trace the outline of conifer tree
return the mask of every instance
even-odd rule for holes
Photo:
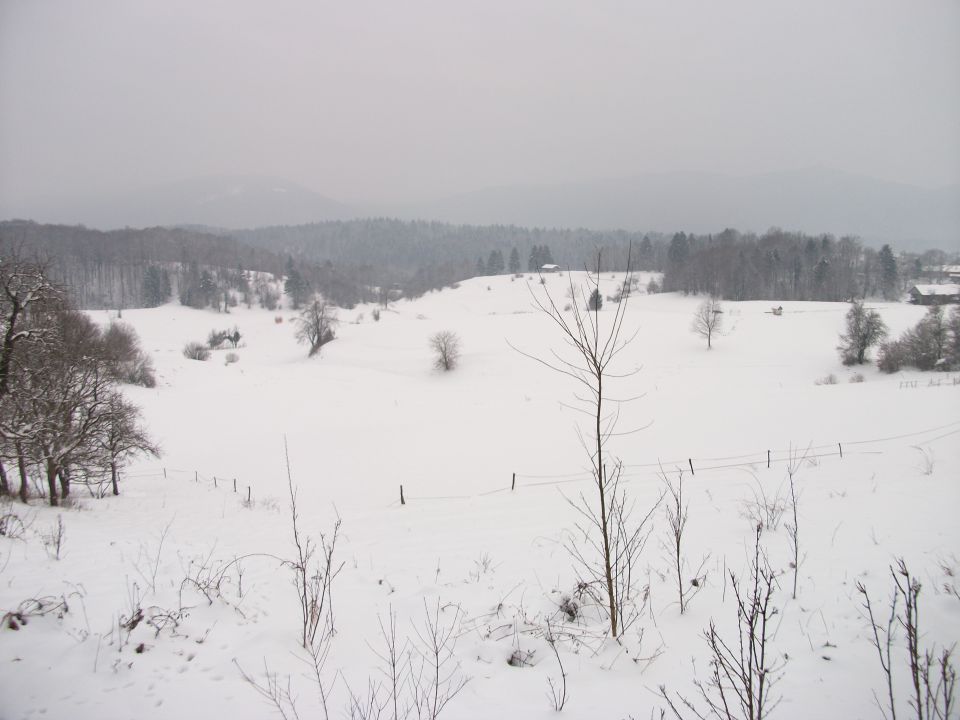
[[[508,268],[510,273],[515,275],[520,272],[521,267],[519,253],[515,246],[512,250],[510,255]]]
[[[896,260],[889,245],[885,243],[879,252],[878,256],[881,272],[881,290],[884,298],[889,300],[896,299],[898,274]]]

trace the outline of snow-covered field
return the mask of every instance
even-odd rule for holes
[[[681,466],[690,507],[686,553],[694,571],[706,555],[706,585],[681,616],[670,569],[664,508],[654,511],[652,535],[640,562],[641,586],[649,583],[649,608],[619,643],[601,639],[602,624],[567,621],[557,606],[578,581],[563,545],[578,518],[566,500],[591,491],[587,457],[578,438],[573,383],[509,347],[542,357],[564,346],[554,325],[530,306],[540,284],[500,277],[468,280],[459,287],[394,304],[374,323],[369,307],[340,312],[339,338],[311,360],[294,340],[293,311],[234,310],[228,315],[169,306],[123,313],[157,364],[156,389],[129,388],[164,455],[130,466],[119,497],[84,501],[69,509],[10,506],[32,524],[25,541],[0,537],[0,614],[30,598],[65,597],[70,611],[34,618],[18,631],[0,629],[0,718],[267,718],[274,712],[242,678],[239,667],[262,681],[265,666],[291,687],[302,718],[323,716],[299,646],[300,617],[290,569],[261,554],[293,557],[283,444],[286,438],[303,530],[317,538],[343,519],[337,557],[345,563],[333,589],[337,633],[327,663],[331,717],[346,716],[347,686],[364,693],[368,678],[381,680],[380,621],[396,612],[398,635],[415,639],[427,607],[456,628],[455,659],[468,683],[441,718],[546,718],[557,716],[547,698],[547,678],[561,673],[541,630],[548,619],[570,631],[558,645],[570,695],[562,716],[577,718],[659,718],[659,685],[693,696],[695,679],[706,680],[709,658],[702,634],[711,619],[733,639],[737,620],[725,572],[746,570],[753,534],[746,507],[759,493],[786,498],[786,459],[791,448],[807,457],[796,474],[802,557],[797,598],[792,600],[786,520],[761,539],[781,577],[773,649],[785,662],[775,693],[784,697],[772,718],[875,718],[886,687],[855,588],[858,580],[868,587],[884,618],[892,583],[888,567],[900,556],[923,583],[921,617],[924,643],[948,647],[960,639],[960,598],[943,587],[960,585],[960,386],[952,375],[842,367],[835,349],[847,306],[827,303],[785,303],[782,317],[769,314],[770,303],[725,303],[725,330],[710,349],[689,327],[698,299],[666,294],[631,298],[626,323],[636,338],[621,357],[620,371],[640,370],[614,386],[617,397],[643,396],[623,407],[617,436],[608,447],[625,465],[626,489],[645,513],[664,488],[657,464],[673,474]],[[225,349],[206,362],[186,360],[181,347],[235,324],[243,335],[237,364],[225,364]],[[462,365],[449,374],[433,370],[428,336],[449,328],[463,339]],[[253,554],[231,569],[212,603],[182,581],[194,572]],[[189,606],[178,626],[157,631],[144,621],[128,634],[116,628],[138,605],[148,617]],[[922,307],[874,303],[896,335],[922,317]],[[66,532],[61,560],[53,559],[41,540],[60,515]],[[902,662],[893,667],[898,696],[906,704],[908,681]],[[568,278],[550,275],[546,284],[562,306]],[[604,295],[623,278],[603,276]],[[529,666],[507,664],[517,650]],[[837,384],[816,384],[833,373]]]

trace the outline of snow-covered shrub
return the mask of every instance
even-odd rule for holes
[[[207,345],[211,350],[219,348],[227,338],[227,332],[225,331],[211,330],[207,340]]]
[[[156,383],[152,361],[140,348],[138,336],[132,327],[124,323],[114,321],[102,334],[101,341],[104,354],[110,374],[120,382],[139,385],[150,388],[155,387]]]
[[[956,308],[945,318],[942,306],[933,306],[928,309],[927,315],[914,327],[906,331],[896,340],[890,341],[881,345],[878,356],[878,367],[884,372],[893,373],[905,366],[911,366],[921,370],[948,370],[960,364],[960,311]]]
[[[903,343],[899,340],[891,340],[881,345],[878,351],[877,365],[880,370],[887,373],[893,373],[899,371],[908,361],[908,354],[907,349]]]
[[[232,352],[228,352],[225,357],[225,364],[227,365],[235,363],[239,361],[239,358],[237,354]]]
[[[204,344],[197,342],[188,342],[183,349],[183,354],[186,358],[195,360],[204,361],[208,360],[210,356],[210,351]]]
[[[530,650],[522,650],[519,648],[515,648],[507,660],[507,664],[513,667],[518,667],[520,668],[533,666],[534,651]]]
[[[837,377],[832,373],[816,380],[815,381],[815,385],[833,385],[837,384]]]
[[[857,373],[850,377],[849,382],[852,383],[862,383],[865,379],[861,373]]]
[[[579,601],[575,598],[567,594],[562,594],[558,608],[566,617],[569,622],[575,622],[579,616],[581,607]]]

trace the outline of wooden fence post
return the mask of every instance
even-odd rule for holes
[[[843,456],[842,446],[839,442],[838,445],[840,457],[842,460]]]
[[[165,479],[167,479],[167,471],[165,467],[163,469],[163,474]]]
[[[691,458],[688,458],[689,465],[691,470],[691,474],[695,476],[695,473]]]
[[[512,476],[511,491],[514,491],[515,487],[516,475],[516,473],[513,473]]]
[[[237,489],[237,481],[235,477],[233,480],[233,492],[236,493]]]
[[[771,466],[771,452],[769,449],[767,452],[767,464],[768,470]]]
[[[405,500],[403,488],[403,486],[401,483],[400,488],[400,499],[401,505],[405,505]]]
[[[251,500],[251,488],[248,484],[248,492],[247,503],[250,504]]]
[[[213,483],[215,488],[217,488],[217,480],[216,476],[213,476]]]
[[[195,470],[195,482],[198,482],[198,471]]]

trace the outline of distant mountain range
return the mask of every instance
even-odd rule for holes
[[[496,222],[529,226],[585,227],[599,230],[617,228],[645,231],[710,233],[730,228],[761,233],[773,226],[814,234],[857,235],[874,244],[890,242],[900,249],[960,249],[960,185],[931,190],[823,169],[738,177],[698,173],[649,174],[624,179],[557,185],[493,188],[444,199],[415,209],[421,216],[433,219],[471,223]]]
[[[815,234],[858,235],[872,244],[889,242],[899,249],[960,249],[960,186],[928,189],[819,168],[739,177],[701,173],[667,173],[591,182],[496,187],[415,204],[358,207],[340,203],[294,183],[272,178],[223,176],[201,178],[110,197],[62,200],[21,208],[6,207],[0,198],[0,217],[27,217],[44,222],[80,223],[99,228],[164,225],[196,225],[234,229],[383,216],[485,225],[508,224],[523,226],[673,232],[679,230],[698,233],[717,232],[725,228],[761,232],[773,226]]]
[[[65,198],[45,201],[23,209],[7,208],[0,198],[0,219],[8,219],[14,216],[44,222],[85,225],[104,230],[132,227],[172,226],[205,226],[215,228],[239,229],[281,224],[295,225],[318,221],[355,217],[352,209],[313,191],[285,180],[258,176],[207,176],[104,196]]]

